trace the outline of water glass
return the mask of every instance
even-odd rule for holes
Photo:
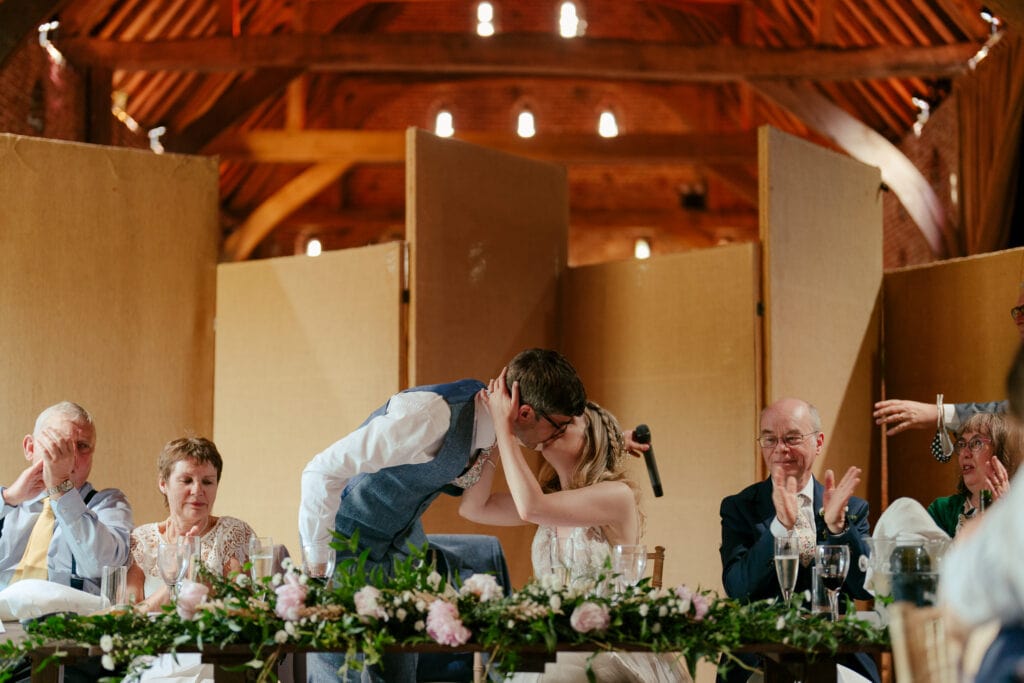
[[[620,544],[613,547],[612,562],[613,571],[618,575],[618,579],[622,588],[626,586],[634,586],[643,578],[646,567],[647,553],[645,545],[629,544]]]
[[[328,544],[308,544],[302,546],[302,554],[303,572],[309,577],[326,584],[333,576],[336,558],[336,551]]]
[[[100,594],[104,609],[113,608],[122,608],[128,604],[127,593],[127,566],[103,566],[101,576]]]
[[[254,536],[250,538],[249,549],[249,558],[251,565],[251,576],[253,581],[257,583],[262,583],[264,578],[272,576],[274,555],[274,546],[272,538],[268,536],[260,537]]]
[[[780,589],[783,599],[787,604],[790,600],[797,580],[800,557],[800,538],[796,533],[782,537],[775,537],[774,542],[775,549],[774,554],[775,567]]]

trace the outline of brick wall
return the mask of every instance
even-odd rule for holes
[[[952,201],[951,182],[959,184],[959,144],[957,106],[955,96],[950,96],[932,112],[919,137],[910,133],[898,146],[923,174],[935,191],[946,213],[949,232],[955,236],[953,240],[958,251],[948,256],[961,256],[962,241],[959,235],[961,220],[959,206]],[[936,261],[925,238],[892,192],[888,192],[883,201],[884,247],[884,267],[888,269]],[[951,174],[955,174],[957,180],[951,181]]]
[[[85,94],[84,79],[76,68],[65,62],[63,66],[57,66],[39,44],[37,35],[33,34],[9,57],[0,73],[0,128],[3,132],[68,140],[83,141],[85,133]]]

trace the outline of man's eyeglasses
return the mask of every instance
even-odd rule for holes
[[[1011,318],[1015,320],[1023,316],[1024,316],[1024,305],[1020,305],[1010,309]]]
[[[559,424],[553,420],[550,416],[543,412],[535,409],[535,412],[550,424],[555,429],[548,438],[543,441],[546,443],[552,441],[562,436],[566,431],[568,427],[572,422],[571,418],[562,424]]]
[[[976,455],[982,451],[986,444],[992,444],[991,439],[983,437],[975,437],[968,441],[961,439],[957,440],[954,444],[954,451],[958,453],[962,452],[965,448],[969,449],[971,453]]]
[[[765,435],[756,439],[760,446],[766,450],[771,450],[778,446],[780,441],[791,447],[796,447],[803,443],[807,437],[818,433],[816,430],[805,434],[788,434],[780,438],[774,435]]]

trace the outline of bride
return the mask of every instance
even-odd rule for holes
[[[539,525],[532,545],[532,560],[535,576],[551,570],[550,547],[555,541],[573,546],[573,576],[597,575],[615,544],[638,544],[644,520],[638,504],[639,492],[636,483],[627,477],[624,467],[624,437],[613,415],[594,403],[588,403],[583,415],[575,417],[537,447],[545,461],[536,479],[513,436],[512,425],[520,409],[518,383],[507,386],[504,368],[497,379],[491,381],[482,399],[492,417],[496,432],[496,445],[510,493],[491,492],[496,467],[490,453],[480,456],[493,467],[481,466],[479,482],[464,491],[460,505],[460,515],[480,523],[503,526],[531,523]],[[548,665],[544,675],[516,674],[514,681],[586,681],[588,660],[598,680],[649,682],[691,681],[681,661],[671,654],[601,652],[591,660],[589,653],[559,653],[556,663]]]

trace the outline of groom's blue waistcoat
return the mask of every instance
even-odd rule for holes
[[[423,391],[436,393],[449,404],[451,411],[449,428],[436,456],[426,463],[401,465],[358,475],[349,481],[342,494],[342,500],[336,518],[336,531],[348,538],[358,529],[360,551],[369,549],[369,563],[390,569],[392,556],[407,556],[409,544],[420,547],[427,542],[420,520],[422,513],[439,494],[460,495],[462,490],[449,484],[466,469],[471,455],[474,430],[474,396],[484,385],[477,380],[466,379],[451,383],[414,387],[406,392]],[[368,417],[364,425],[387,413],[386,403]]]

